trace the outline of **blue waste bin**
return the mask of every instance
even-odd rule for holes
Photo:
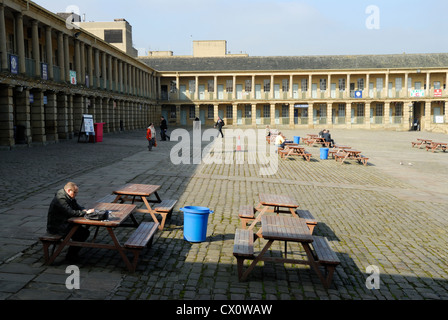
[[[300,139],[302,139],[298,136],[294,136],[294,143],[296,144],[300,144]]]
[[[204,242],[206,239],[208,221],[209,215],[214,212],[208,208],[204,207],[192,206],[187,206],[180,209],[184,214],[184,240],[195,243]]]
[[[328,158],[329,152],[329,148],[321,148],[320,151],[320,159],[323,160],[327,160]]]

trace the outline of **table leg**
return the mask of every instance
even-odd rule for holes
[[[252,271],[255,267],[258,262],[260,261],[263,256],[271,246],[274,241],[275,240],[269,240],[268,242],[258,256],[253,260],[251,264],[248,268],[243,274],[240,280],[241,281],[242,281],[246,280],[248,276]]]
[[[135,271],[132,265],[126,255],[123,248],[116,237],[112,228],[108,227],[107,229],[109,234],[113,241],[116,249],[119,253],[124,261],[127,267],[131,272]]]
[[[324,276],[319,268],[314,255],[309,245],[309,243],[302,242],[302,245],[306,253],[308,260],[309,264],[311,267],[316,273],[324,286],[327,286],[327,282]]]
[[[142,199],[146,206],[147,210],[144,211],[150,214],[152,218],[155,223],[159,223],[159,230],[163,230],[161,229],[161,225],[158,220],[156,216],[154,211],[152,210],[150,205],[146,197],[142,197]]]
[[[79,225],[74,225],[68,234],[57,248],[48,261],[47,265],[51,265],[59,255],[70,240],[71,238],[78,229],[79,227]]]
[[[261,217],[267,212],[268,208],[269,207],[264,207],[260,213],[259,211],[259,213],[255,219],[249,227],[248,230],[252,230],[255,226],[257,223],[261,221]]]

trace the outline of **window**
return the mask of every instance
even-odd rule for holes
[[[233,91],[233,80],[226,80],[226,92],[228,93],[232,93]]]
[[[376,105],[375,112],[375,116],[379,117],[383,116],[383,110],[384,106],[383,103],[377,103]]]
[[[170,82],[170,93],[176,93],[177,91],[176,81],[174,80]]]
[[[245,92],[251,92],[252,90],[252,80],[245,80]]]
[[[338,104],[338,117],[345,117],[345,104]]]
[[[421,82],[415,82],[414,87],[415,85],[415,90],[421,90],[422,87]]]
[[[189,80],[189,92],[191,93],[195,93],[196,87],[196,81],[194,80]]]
[[[177,117],[176,106],[171,106],[170,115],[170,119],[176,119]]]
[[[289,79],[283,79],[282,82],[282,91],[284,92],[288,92],[289,90]]]
[[[233,118],[233,107],[234,106],[230,105],[226,107],[226,118],[231,119]]]
[[[402,89],[402,78],[396,78],[395,81],[395,87],[396,91],[401,91]]]
[[[363,78],[359,78],[357,82],[358,90],[364,90],[364,80]]]
[[[339,90],[340,91],[345,91],[346,87],[346,79],[342,78],[338,80]]]
[[[270,81],[269,79],[265,79],[264,82],[264,92],[270,92]]]
[[[190,106],[189,113],[189,119],[194,119],[196,118],[195,113],[195,106]]]
[[[320,79],[320,90],[322,91],[326,91],[327,85],[327,79]]]
[[[308,91],[308,79],[302,79],[301,82],[301,91],[305,92]]]
[[[403,103],[397,103],[395,106],[395,116],[403,116]]]
[[[282,105],[282,118],[289,118],[289,105]]]
[[[246,105],[245,108],[245,118],[251,118],[251,105]]]
[[[214,107],[213,105],[209,105],[208,108],[208,119],[214,119]]]
[[[263,108],[263,117],[266,118],[270,118],[270,105],[264,105]]]
[[[214,91],[214,80],[208,80],[208,92],[213,93]]]
[[[437,89],[441,89],[441,82],[439,81],[435,81],[434,84],[434,89],[437,90]]]
[[[104,30],[104,40],[109,43],[123,43],[123,30]]]
[[[381,78],[377,78],[376,81],[376,89],[379,91],[383,89],[383,79]]]
[[[364,109],[364,104],[357,104],[356,107],[357,113],[357,117],[364,117],[364,113],[365,107]]]

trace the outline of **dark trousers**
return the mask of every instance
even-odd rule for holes
[[[167,129],[161,129],[161,139],[162,141],[166,141],[168,137],[168,141],[170,138],[167,134]]]
[[[152,151],[152,149],[154,145],[155,139],[153,138],[150,140],[148,140],[148,150],[151,151]]]
[[[90,231],[86,228],[82,226],[80,226],[74,234],[71,239],[74,241],[81,242],[85,242],[88,238],[90,234]],[[82,247],[78,247],[70,246],[68,249],[67,257],[72,257],[72,258],[77,256],[81,248]]]

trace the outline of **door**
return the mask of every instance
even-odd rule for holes
[[[256,109],[256,123],[257,125],[261,124],[261,109]]]
[[[206,117],[206,115],[205,110],[201,109],[200,111],[200,115],[199,118],[201,122],[202,125],[205,125]]]
[[[185,100],[187,99],[186,94],[186,85],[180,85],[179,89],[180,93],[179,99],[181,100]]]
[[[224,86],[222,85],[218,85],[218,98],[219,100],[223,100],[224,98]]]
[[[278,84],[274,84],[274,99],[280,99],[280,85]]]
[[[236,85],[236,98],[238,99],[242,99],[243,97],[243,86],[241,85]]]
[[[312,98],[315,98],[313,99],[317,98],[317,84],[312,84]]]
[[[180,123],[181,125],[186,126],[187,124],[187,110],[185,108],[181,108],[180,115]]]
[[[237,110],[237,124],[241,125],[242,123],[242,110]]]
[[[275,112],[275,122],[276,124],[280,124],[280,110],[276,109]]]
[[[331,98],[336,98],[336,83],[332,83],[331,86],[331,90],[330,92]]]
[[[256,85],[255,88],[255,98],[257,99],[261,99],[261,85]]]
[[[205,87],[204,85],[200,85],[198,86],[199,94],[199,100],[205,100]]]
[[[293,84],[293,97],[294,99],[298,99],[298,97],[299,85],[297,84]]]

